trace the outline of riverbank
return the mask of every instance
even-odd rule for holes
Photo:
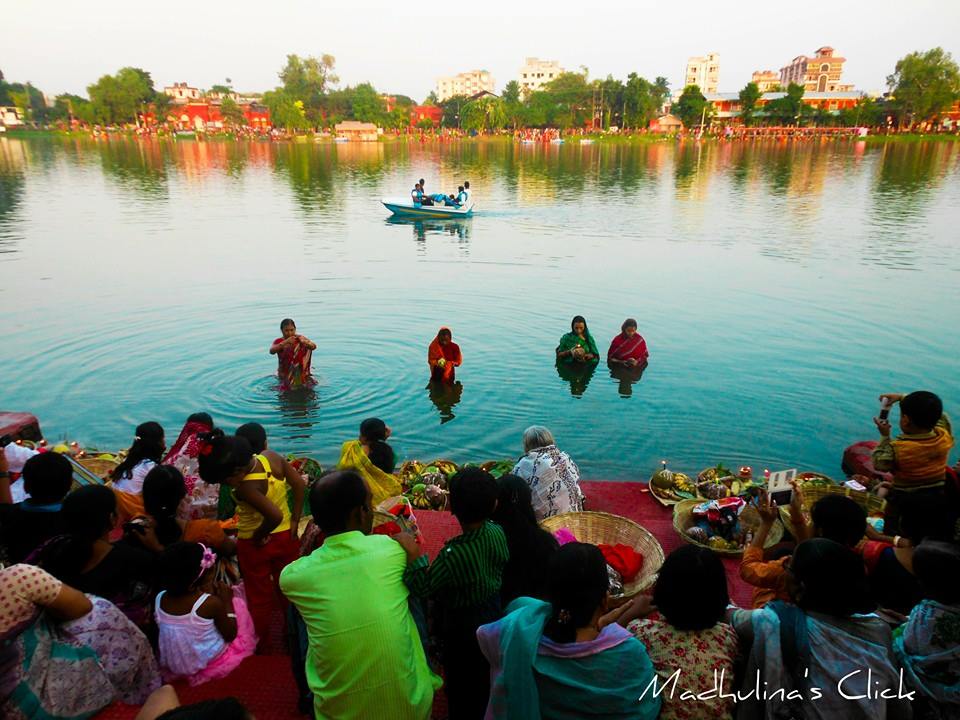
[[[871,134],[861,137],[852,134],[838,135],[771,135],[742,137],[735,135],[729,138],[718,135],[707,135],[698,139],[691,135],[652,133],[624,134],[602,133],[563,136],[563,144],[605,145],[616,146],[644,145],[668,142],[736,142],[754,140],[797,140],[824,139],[847,141],[862,141],[870,144],[940,142],[949,143],[960,142],[960,134],[925,134],[921,133]],[[95,135],[88,131],[67,131],[52,129],[8,129],[0,138],[21,139],[49,138],[84,139],[110,139],[119,138],[143,140],[152,140],[216,142],[275,142],[329,145],[338,144],[332,135],[315,134],[240,136],[229,133],[195,133],[187,131],[179,135],[142,135],[128,131],[114,131]],[[378,138],[378,143],[393,144],[448,144],[452,143],[505,144],[520,143],[512,134],[483,135],[441,136],[398,135],[385,133]],[[534,146],[549,145],[549,142],[535,141]]]

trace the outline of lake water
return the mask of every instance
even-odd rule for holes
[[[945,143],[870,145],[848,141],[740,144],[528,147],[493,141],[436,146],[38,140],[0,139],[0,328],[1,408],[35,412],[48,436],[109,448],[126,447],[138,421],[159,420],[172,442],[187,414],[205,409],[228,431],[251,419],[266,425],[274,448],[309,452],[328,465],[366,416],[386,419],[403,458],[479,461],[518,456],[523,428],[546,424],[590,479],[640,479],[667,459],[673,468],[695,471],[715,463],[815,470],[837,475],[844,446],[874,435],[878,392],[934,389],[956,415],[960,406],[960,145]],[[618,381],[603,364],[591,377],[567,381],[554,368],[553,350],[575,314],[585,315],[603,353],[625,317],[636,317],[651,350],[650,365],[636,384]],[[471,179],[478,210],[470,221],[391,222],[378,198],[405,194],[420,176],[432,192]],[[313,361],[318,384],[312,393],[285,395],[276,390],[275,359],[266,352],[287,315],[319,346]],[[427,388],[426,347],[441,325],[449,325],[465,356],[456,396],[434,397]]]

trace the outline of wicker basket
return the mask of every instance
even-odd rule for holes
[[[660,544],[650,532],[635,522],[624,517],[602,512],[585,511],[564,513],[544,519],[541,523],[542,527],[552,533],[564,528],[572,532],[579,542],[594,544],[623,544],[632,548],[643,556],[643,564],[640,572],[630,583],[625,583],[622,597],[629,598],[653,586],[664,560],[664,553]]]
[[[112,472],[120,463],[112,457],[92,456],[87,457],[75,458],[76,462],[93,474],[102,479],[108,480]]]
[[[810,486],[802,485],[803,499],[803,511],[808,514],[812,506],[819,499],[828,495],[841,495],[851,498],[866,510],[868,516],[881,515],[885,512],[886,501],[869,492],[855,490],[844,485],[822,486]]]
[[[692,539],[687,534],[687,530],[696,523],[693,514],[693,508],[706,501],[703,500],[687,500],[677,504],[674,508],[673,522],[675,530],[685,542],[709,549],[721,555],[736,557],[741,557],[744,549],[718,549]],[[760,519],[756,511],[747,507],[740,516],[741,527],[754,531],[759,527]],[[784,531],[783,524],[775,522],[770,531],[764,546],[766,548],[772,547],[781,541]]]

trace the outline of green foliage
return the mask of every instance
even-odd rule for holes
[[[222,95],[228,95],[234,91],[229,85],[218,84],[214,84],[209,90],[207,94],[214,94],[218,93]]]
[[[700,126],[702,119],[704,124],[708,124],[712,116],[712,107],[707,101],[697,85],[690,85],[685,88],[677,102],[673,106],[672,113],[678,117],[688,129]]]
[[[514,103],[520,103],[521,99],[521,95],[519,83],[515,80],[512,80],[507,83],[502,92],[501,98],[504,102],[509,104]]]
[[[439,100],[435,92],[431,91],[428,95],[423,102],[423,105],[439,106],[440,104]]]
[[[296,54],[287,55],[287,62],[279,73],[285,94],[294,100],[302,103],[306,117],[316,125],[321,121],[324,96],[329,86],[337,83],[340,79],[334,74],[335,57],[325,53],[318,58],[311,56],[302,59]]]
[[[863,126],[874,127],[881,124],[884,118],[885,110],[882,102],[863,97],[859,100],[854,108],[846,108],[840,111],[837,117],[838,123],[845,127],[854,127]]]
[[[486,96],[470,102],[464,106],[463,111],[462,124],[465,129],[483,132],[502,129],[507,121],[503,99],[494,97]]]
[[[425,117],[418,121],[416,125],[417,128],[423,130],[429,130],[434,128],[434,125],[431,119]]]
[[[352,117],[358,121],[374,123],[378,125],[383,125],[386,116],[385,107],[380,95],[370,83],[363,83],[353,88],[346,88],[350,95],[350,108]]]
[[[279,88],[278,89],[264,93],[263,101],[270,111],[272,123],[276,126],[292,130],[306,130],[312,126],[306,116],[303,102],[293,97],[284,90]]]
[[[911,126],[915,122],[935,120],[939,114],[950,107],[960,96],[960,69],[949,53],[938,47],[927,51],[911,53],[897,61],[894,73],[888,76],[887,83],[894,96],[894,106],[901,121]]]
[[[385,122],[386,127],[394,129],[403,129],[409,125],[410,115],[410,106],[406,105],[402,106],[398,104],[386,117]]]
[[[233,99],[228,96],[222,99],[220,109],[221,114],[226,124],[233,125],[242,125],[246,124],[246,119],[241,108]]]
[[[749,82],[739,93],[739,99],[741,106],[741,120],[745,126],[749,126],[753,124],[757,103],[761,96],[757,83]]]
[[[669,85],[665,78],[659,77],[652,83],[634,73],[630,73],[624,87],[623,100],[623,122],[625,127],[644,127],[653,119],[659,115],[660,109],[669,94]]]
[[[784,96],[771,101],[765,106],[765,110],[771,121],[779,125],[799,125],[803,118],[815,114],[815,110],[803,104],[804,86],[794,83],[790,83]]]
[[[138,113],[142,112],[147,104],[153,102],[157,96],[150,73],[138,68],[124,67],[114,75],[104,75],[98,81],[87,88],[92,106],[92,116],[95,122],[107,124],[130,122],[134,121]]]
[[[587,83],[586,74],[567,72],[561,74],[545,86],[543,93],[549,101],[546,114],[547,123],[551,126],[563,129],[574,127],[582,127],[593,116],[593,87]],[[542,93],[532,93],[531,96]]]
[[[456,95],[446,99],[440,104],[443,114],[441,124],[445,127],[457,128],[461,127],[463,110],[470,101],[468,97],[463,95]]]
[[[28,121],[43,122],[48,119],[48,112],[42,92],[32,85],[19,83],[7,83],[0,80],[0,105],[11,105],[17,107],[22,118]]]

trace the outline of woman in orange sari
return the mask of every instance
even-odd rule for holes
[[[436,337],[431,343],[428,350],[428,363],[431,370],[431,381],[448,382],[452,383],[455,379],[455,367],[462,364],[462,356],[459,346],[452,342],[452,334],[449,328],[441,327]]]

